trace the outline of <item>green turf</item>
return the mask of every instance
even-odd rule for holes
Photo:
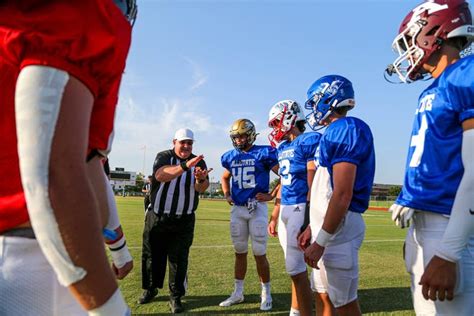
[[[201,200],[198,208],[194,242],[191,249],[188,276],[189,286],[187,294],[183,301],[188,315],[288,315],[290,304],[290,281],[285,272],[283,254],[276,238],[269,239],[268,256],[271,267],[272,294],[274,302],[272,311],[263,313],[259,310],[260,288],[254,262],[250,256],[245,286],[245,302],[228,308],[222,308],[217,305],[233,291],[233,262],[234,256],[229,233],[229,207],[224,201],[211,201]],[[388,213],[379,211],[368,211],[363,215],[367,226],[366,237],[360,252],[360,275],[359,296],[362,312],[368,315],[413,315],[409,286],[409,278],[405,271],[402,256],[403,239],[406,232],[394,226]],[[134,315],[156,315],[169,314],[168,299],[168,290],[166,286],[151,303],[143,305],[136,304],[141,292],[141,243],[144,219],[142,198],[124,198],[118,197],[117,202],[122,223],[127,237],[127,241],[134,259],[134,269],[126,279],[120,282],[120,287]]]

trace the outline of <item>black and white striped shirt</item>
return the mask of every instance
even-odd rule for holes
[[[195,189],[194,167],[168,182],[159,182],[153,177],[151,188],[151,206],[154,212],[159,215],[180,216],[193,213],[197,208],[199,200],[198,193]],[[158,169],[166,165],[178,165],[182,162],[197,157],[192,154],[185,160],[179,158],[175,153],[173,149],[158,153],[155,159],[153,170],[154,176]],[[196,165],[203,169],[207,169],[206,163],[202,160]]]

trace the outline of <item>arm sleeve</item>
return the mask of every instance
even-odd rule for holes
[[[461,258],[461,254],[468,242],[469,238],[474,236],[474,195],[471,193],[474,192],[474,128],[463,132],[462,155],[462,159],[464,167],[464,173],[456,194],[449,222],[440,244],[435,252],[437,256],[452,262],[456,262]]]

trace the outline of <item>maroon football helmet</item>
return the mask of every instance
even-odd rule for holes
[[[427,62],[429,58],[435,51],[439,49],[446,39],[456,37],[465,37],[470,41],[474,36],[474,28],[472,24],[472,18],[468,3],[464,0],[432,0],[420,4],[407,15],[401,24],[398,34],[393,42],[392,46],[394,50],[400,56],[388,67],[387,72],[391,74],[397,73],[401,81],[408,83],[421,79],[426,75],[421,72],[422,65]]]

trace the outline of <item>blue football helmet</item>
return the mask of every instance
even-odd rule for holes
[[[351,109],[355,106],[354,91],[351,82],[344,77],[337,75],[327,75],[315,81],[308,90],[307,95],[308,99],[305,104],[305,108],[311,111],[306,117],[307,122],[311,129],[316,130],[323,128],[322,123],[336,108],[344,107],[348,107]]]

